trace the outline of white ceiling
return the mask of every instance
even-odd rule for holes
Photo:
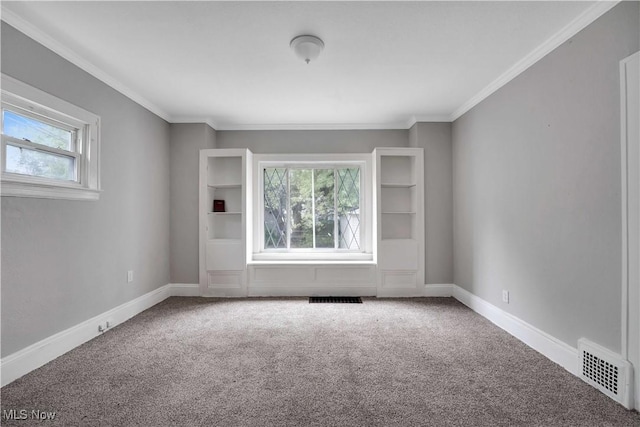
[[[2,1],[2,19],[49,47],[170,122],[207,121],[217,129],[356,128],[406,128],[417,121],[451,121],[613,6],[612,2],[545,1],[541,2],[395,2],[158,2],[150,1],[18,2]],[[301,34],[317,35],[325,41],[325,50],[316,61],[308,65],[298,59],[289,48],[290,39]]]

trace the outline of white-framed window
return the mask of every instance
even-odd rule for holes
[[[268,155],[256,156],[255,185],[255,209],[257,221],[254,225],[255,238],[253,260],[371,260],[371,200],[369,155],[334,155]]]
[[[96,115],[8,76],[2,74],[2,84],[0,126],[2,131],[1,140],[1,152],[2,184],[0,188],[1,196],[12,196],[67,199],[78,200],[96,200],[99,196],[99,138],[100,118]]]

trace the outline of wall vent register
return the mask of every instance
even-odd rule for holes
[[[324,297],[309,297],[309,303],[354,303],[361,304],[363,300],[359,297],[337,297],[328,296]]]
[[[578,343],[578,349],[580,357],[579,375],[583,380],[618,402],[627,408],[631,408],[631,386],[630,382],[631,374],[631,366],[629,362],[623,359],[618,355],[600,346],[585,339],[581,339]]]

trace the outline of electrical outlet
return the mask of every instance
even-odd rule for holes
[[[509,302],[509,291],[507,290],[503,290],[502,293],[502,301],[508,304]]]
[[[133,282],[133,271],[131,270],[127,272],[127,282],[129,283]]]
[[[109,329],[113,326],[113,321],[111,320],[106,320],[106,321],[99,324],[98,327],[98,331],[102,333],[106,332]]]

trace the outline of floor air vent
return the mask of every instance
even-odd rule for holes
[[[585,339],[578,340],[579,359],[580,357],[579,374],[583,380],[601,391],[608,396],[617,401],[627,408],[631,408],[631,396],[630,389],[631,367],[630,363],[620,358],[620,356],[600,346]]]
[[[356,303],[361,304],[362,302],[361,297],[309,297],[309,303]]]

